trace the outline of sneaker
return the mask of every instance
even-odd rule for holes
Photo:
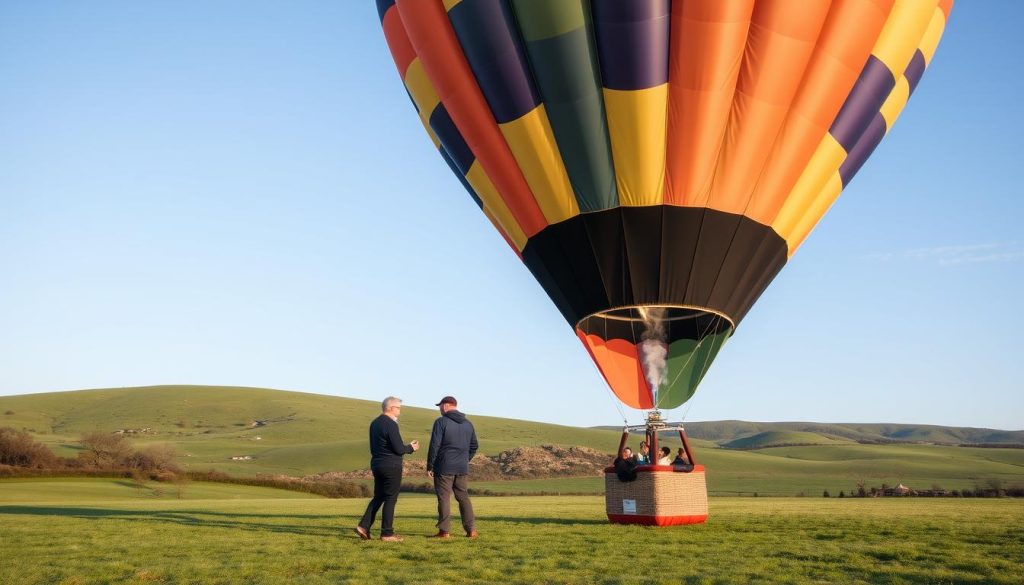
[[[372,538],[368,530],[361,526],[357,526],[353,529],[356,532],[360,539],[365,540],[369,540]]]
[[[401,542],[404,540],[401,536],[394,534],[390,535],[385,535],[380,537],[380,541],[395,542]]]
[[[442,539],[446,539],[450,538],[450,533],[445,531],[439,531],[438,533],[427,537],[429,538]]]
[[[474,538],[474,539],[478,537],[478,533],[476,529],[473,529],[468,532],[467,531],[466,537],[469,538]]]

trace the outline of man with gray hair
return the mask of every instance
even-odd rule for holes
[[[354,530],[363,541],[371,539],[370,530],[375,520],[378,511],[383,505],[381,541],[403,541],[402,537],[395,534],[393,529],[394,511],[400,490],[403,468],[402,459],[403,455],[412,453],[419,449],[419,443],[416,439],[405,445],[399,432],[398,421],[402,401],[392,395],[382,401],[382,414],[372,421],[369,428],[369,440],[371,456],[370,465],[374,480],[374,496],[368,505],[362,518]]]

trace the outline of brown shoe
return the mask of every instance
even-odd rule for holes
[[[478,534],[476,529],[474,529],[467,532],[466,537],[469,538],[474,538],[474,539],[478,537]]]
[[[427,537],[429,538],[442,539],[446,539],[450,538],[450,533],[445,531],[439,531],[438,533]]]
[[[398,535],[395,534],[382,536],[380,538],[381,541],[394,542],[401,542],[405,539]]]
[[[366,529],[361,526],[358,526],[354,528],[355,533],[356,532],[360,539],[365,540],[369,540],[372,538],[370,534],[367,529]]]

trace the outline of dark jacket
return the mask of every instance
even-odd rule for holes
[[[681,471],[688,472],[693,471],[694,465],[689,463],[685,458],[678,456],[672,461],[672,465],[675,471]]]
[[[623,482],[629,482],[637,480],[637,475],[636,471],[637,463],[631,460],[619,457],[615,459],[613,464],[615,472],[619,480]]]
[[[371,456],[371,468],[392,467],[402,468],[402,455],[414,453],[411,445],[405,445],[400,434],[398,423],[386,415],[382,414],[371,422],[369,429],[369,441]]]
[[[478,443],[473,425],[462,413],[456,410],[450,410],[435,421],[432,429],[427,458],[427,470],[439,475],[466,475],[469,471],[469,462],[474,456],[478,449]]]

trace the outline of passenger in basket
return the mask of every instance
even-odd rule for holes
[[[691,472],[695,467],[689,462],[684,448],[679,448],[677,452],[676,458],[671,462],[676,471]]]
[[[613,464],[615,472],[619,480],[623,482],[630,482],[636,480],[637,475],[635,469],[637,465],[631,450],[629,447],[624,447],[616,459]]]
[[[641,465],[646,465],[651,463],[651,458],[648,443],[645,441],[640,444],[640,452],[635,456],[635,460],[636,464]]]
[[[664,446],[660,448],[661,456],[656,463],[659,465],[672,465],[672,460],[670,456],[671,452],[669,447]]]

